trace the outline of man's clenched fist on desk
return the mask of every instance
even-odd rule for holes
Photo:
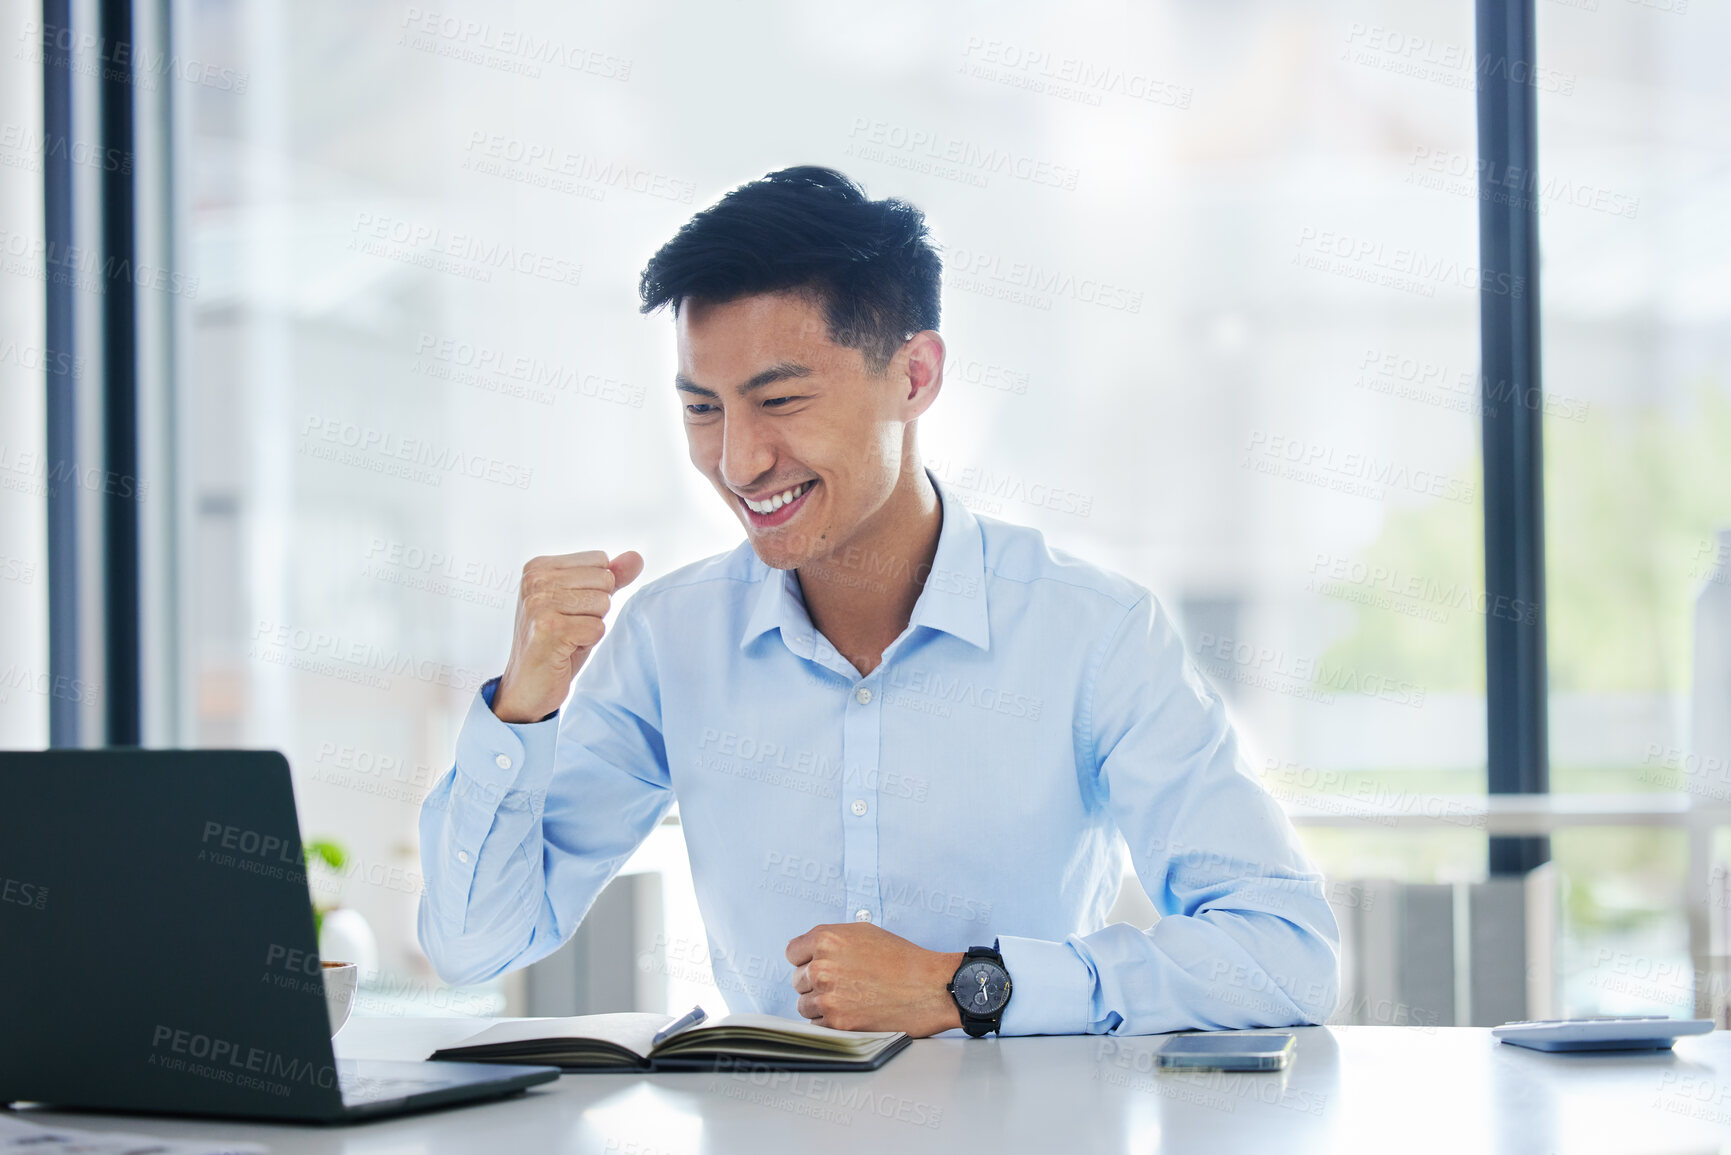
[[[606,630],[602,622],[610,607],[611,596],[639,576],[644,564],[640,555],[630,550],[611,560],[601,550],[532,558],[524,567],[516,611],[512,650],[491,704],[495,715],[507,723],[533,723],[558,710],[569,692],[572,681]]]
[[[843,1030],[899,1030],[920,1038],[963,1025],[947,986],[963,959],[963,952],[934,952],[870,923],[822,924],[788,942],[786,957],[795,968],[790,980],[799,996],[798,1013],[817,1024]]]

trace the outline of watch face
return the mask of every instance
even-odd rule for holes
[[[951,989],[959,1005],[972,1015],[989,1016],[997,1013],[1006,1004],[1009,993],[1009,976],[1003,968],[988,960],[974,960],[963,966],[956,974]]]

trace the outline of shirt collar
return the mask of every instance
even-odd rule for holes
[[[941,504],[942,524],[932,566],[910,618],[910,626],[921,626],[949,634],[982,649],[989,649],[990,638],[985,591],[983,536],[978,520],[953,491],[928,471]],[[795,653],[810,659],[815,649],[816,632],[805,608],[794,570],[773,570],[758,560],[755,565],[762,575],[740,644],[742,650],[771,629],[780,629],[785,644]]]

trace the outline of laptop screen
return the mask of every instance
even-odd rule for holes
[[[63,1105],[276,1118],[329,1118],[341,1105],[289,767],[279,752],[110,749],[0,753],[0,934],[0,983],[8,993],[0,1067],[0,1101],[35,1100]]]

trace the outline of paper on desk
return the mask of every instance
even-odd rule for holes
[[[52,1155],[265,1155],[269,1147],[253,1143],[218,1143],[190,1141],[127,1133],[88,1131],[57,1127],[45,1127],[23,1121],[7,1113],[0,1112],[0,1155],[10,1155],[21,1152],[46,1152]]]

